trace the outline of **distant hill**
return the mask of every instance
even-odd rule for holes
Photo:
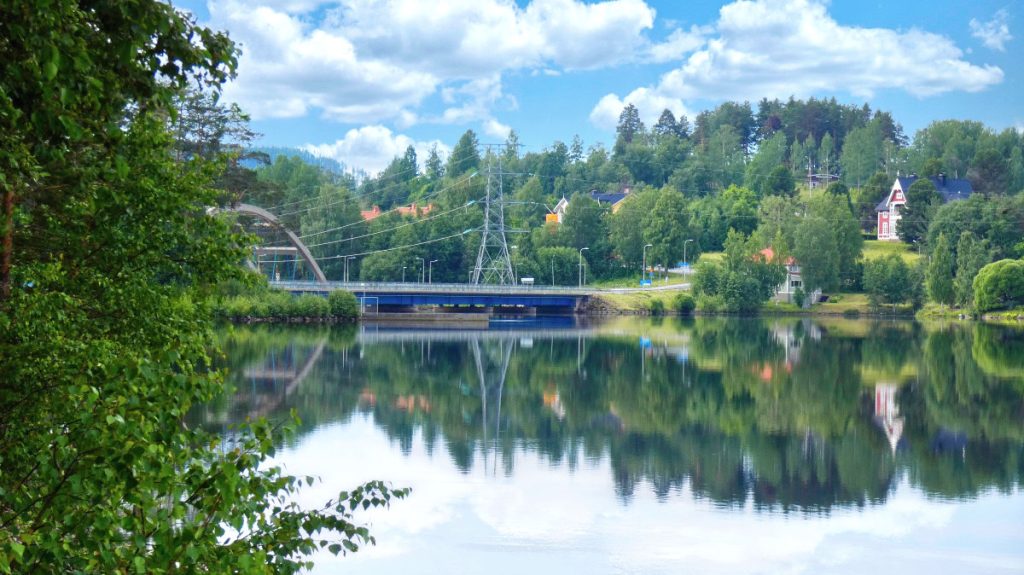
[[[316,166],[323,170],[340,175],[346,173],[347,167],[342,163],[332,158],[319,156],[298,148],[287,147],[259,146],[251,149],[252,152],[264,153],[268,155],[271,162],[275,161],[278,156],[293,157],[297,157],[304,162],[311,165]],[[241,163],[247,167],[255,169],[258,165],[256,161],[248,160]]]

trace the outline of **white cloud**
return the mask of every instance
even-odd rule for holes
[[[870,98],[879,90],[896,89],[921,97],[952,91],[978,92],[1002,81],[1003,73],[999,67],[973,64],[963,59],[964,53],[947,37],[915,29],[903,32],[884,28],[861,28],[841,25],[830,16],[823,0],[738,0],[721,8],[714,32],[702,48],[694,52],[677,68],[662,76],[657,85],[636,90],[621,100],[641,99],[666,101],[752,99],[767,97],[807,96],[822,93],[846,92],[858,97]],[[611,93],[600,100],[590,116],[597,125],[607,125],[610,107],[619,96]]]
[[[680,59],[704,45],[707,35],[714,31],[712,27],[700,27],[695,25],[688,31],[677,29],[673,30],[664,42],[651,46],[650,57],[654,62],[667,62]]]
[[[392,133],[389,128],[379,125],[372,125],[349,130],[343,138],[333,143],[319,144],[307,144],[301,148],[314,154],[335,159],[351,167],[361,169],[372,175],[379,173],[396,157],[402,156],[409,146],[413,146],[421,163],[426,159],[432,146],[436,146],[441,156],[446,156],[450,151],[449,147],[440,141],[418,142],[405,135]]]
[[[484,123],[484,132],[488,135],[496,138],[503,139],[507,138],[512,129],[511,127],[496,120],[490,119]]]
[[[666,109],[670,110],[677,118],[688,113],[681,99],[665,95],[648,88],[642,87],[636,89],[625,97],[620,99],[617,95],[611,94],[604,96],[592,110],[590,116],[590,120],[594,125],[607,130],[614,130],[618,123],[620,114],[627,104],[632,103],[639,111],[641,120],[649,127],[656,123],[662,112]]]
[[[1007,22],[1008,14],[1004,8],[996,12],[990,21],[982,23],[977,20],[972,18],[969,23],[972,36],[979,40],[987,47],[994,50],[1005,51],[1005,44],[1012,39]]]
[[[371,123],[393,120],[406,128],[416,121],[459,122],[491,122],[494,105],[515,105],[501,95],[501,77],[507,72],[541,70],[545,73],[604,67],[627,61],[649,50],[645,32],[653,26],[655,11],[642,0],[606,0],[590,4],[579,0],[533,0],[523,7],[507,0],[450,0],[438,3],[415,0],[257,0],[207,0],[213,26],[228,29],[242,47],[238,78],[227,87],[225,96],[237,101],[257,119],[298,117],[314,114],[342,122]],[[449,105],[445,113],[424,114],[421,109],[427,99],[440,93]]]

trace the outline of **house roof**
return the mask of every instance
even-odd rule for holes
[[[973,193],[973,187],[968,179],[950,178],[944,175],[940,175],[927,178],[934,184],[938,193],[942,196],[945,203],[958,200],[965,199]],[[898,177],[897,180],[901,189],[905,192],[920,178],[912,175],[913,176]],[[876,211],[885,211],[889,209],[889,202],[891,192],[876,206]]]
[[[759,252],[764,258],[765,262],[770,263],[774,260],[775,256],[774,250],[770,247],[766,247]],[[790,266],[794,265],[796,263],[794,258],[792,256],[788,256],[785,262],[785,265]]]
[[[626,198],[628,194],[624,192],[605,193],[592,190],[589,195],[595,200],[600,203],[605,203],[614,205]]]

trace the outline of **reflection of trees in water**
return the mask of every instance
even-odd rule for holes
[[[736,320],[712,318],[685,324],[638,324],[636,334],[617,330],[609,335],[481,332],[481,338],[406,340],[361,344],[352,335],[329,332],[319,358],[302,384],[275,401],[250,395],[281,393],[281,387],[246,388],[238,378],[286,348],[296,361],[313,353],[325,335],[292,330],[240,329],[227,341],[242,410],[226,404],[207,407],[206,422],[235,417],[256,405],[280,404],[280,410],[298,409],[304,428],[372,413],[375,422],[402,451],[408,454],[418,433],[431,454],[441,445],[460,471],[513,474],[516,454],[525,450],[572,469],[585,459],[610,458],[617,494],[626,501],[639,489],[651,489],[661,499],[688,486],[694,495],[721,505],[754,504],[755,508],[826,512],[833,506],[859,506],[882,502],[902,474],[932,495],[966,498],[988,488],[1007,490],[1019,485],[1024,469],[1022,379],[1014,376],[1020,356],[998,352],[997,344],[1019,345],[1020,335],[984,325],[926,330],[915,324]],[[876,384],[894,391],[902,435],[886,438],[877,412]],[[657,333],[640,337],[648,327]]]

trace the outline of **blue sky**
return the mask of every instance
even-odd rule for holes
[[[423,158],[432,145],[447,151],[466,129],[474,129],[482,143],[502,143],[509,129],[515,129],[526,151],[539,151],[558,140],[569,142],[578,133],[586,145],[614,142],[614,123],[625,102],[635,103],[649,124],[666,108],[690,117],[723,101],[816,96],[891,111],[909,135],[936,119],[976,119],[997,130],[1024,127],[1024,53],[1020,40],[1023,4],[1020,0],[862,2],[851,0],[739,0],[734,2],[627,0],[584,2],[577,0],[444,0],[176,0],[174,5],[193,12],[201,22],[227,31],[243,48],[238,77],[224,92],[252,115],[254,128],[265,135],[260,144],[303,147],[373,173],[413,144]]]

